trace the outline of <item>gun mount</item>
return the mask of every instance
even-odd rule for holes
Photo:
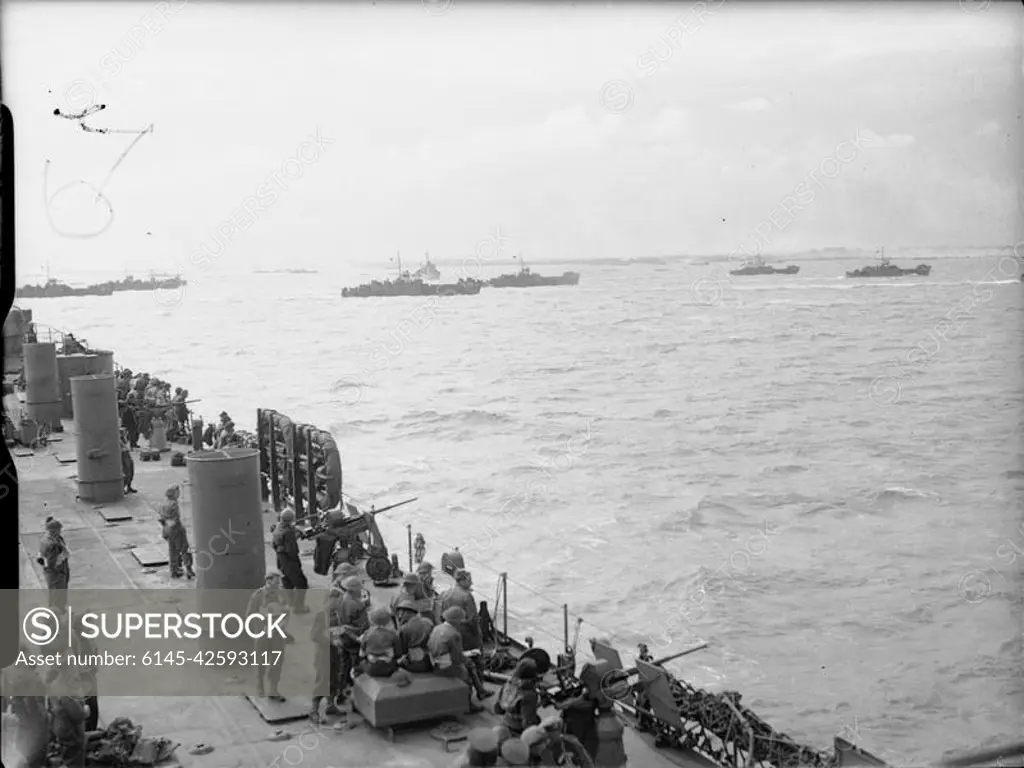
[[[377,515],[418,500],[414,498],[361,514],[353,504],[343,504],[343,509],[330,511],[321,516],[320,522],[300,532],[302,539],[317,539],[318,548],[326,548],[331,552],[330,561],[337,563],[347,561],[353,565],[366,558],[366,573],[377,583],[384,583],[394,575],[395,568],[384,540],[375,519]],[[328,568],[322,567],[324,575]]]

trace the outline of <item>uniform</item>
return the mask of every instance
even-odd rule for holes
[[[133,492],[132,484],[135,472],[134,463],[131,454],[131,448],[127,436],[122,436],[120,441],[121,455],[121,462],[123,475],[124,489],[126,493]]]
[[[340,650],[331,639],[328,612],[316,611],[310,637],[315,647],[314,661],[316,676],[316,690],[320,691],[326,688],[329,692],[328,705],[325,714],[336,714],[338,711],[335,705],[335,701],[342,691],[340,676],[341,664]],[[323,695],[314,695],[312,701],[311,719],[319,719],[319,709]]]
[[[341,685],[344,689],[350,685],[352,678],[352,673],[359,664],[360,643],[358,639],[369,629],[369,622],[367,608],[361,598],[356,598],[351,591],[347,591],[337,606],[336,616],[339,627],[348,627],[349,631],[342,636],[341,643],[341,664],[340,677]]]
[[[255,639],[254,648],[256,655],[257,685],[257,696],[264,697],[264,676],[269,686],[269,698],[283,700],[278,691],[279,684],[285,659],[286,639],[279,637],[274,632],[272,637],[260,637]],[[265,595],[258,611],[278,614],[286,610],[283,597],[276,599],[269,590]]]
[[[503,715],[502,723],[513,736],[520,736],[526,728],[537,725],[541,722],[538,712],[540,704],[535,682],[531,680],[525,680],[513,677],[503,687],[495,706],[495,712]]]
[[[180,518],[180,510],[176,497],[167,497],[162,504],[158,516],[158,520],[162,526],[162,534],[168,545],[168,557],[170,571],[172,578],[180,578],[183,566],[189,579],[194,577],[193,560],[187,536],[187,532]]]
[[[398,659],[401,655],[401,645],[398,633],[389,626],[373,626],[361,636],[360,643],[360,650],[361,656],[364,660],[364,671],[372,677],[388,677],[396,671]]]
[[[414,616],[401,626],[398,633],[401,647],[400,664],[410,672],[431,672],[432,668],[427,647],[429,639],[434,627],[433,622],[423,616]]]
[[[462,640],[459,631],[450,624],[446,622],[433,628],[427,642],[428,651],[432,664],[434,673],[446,677],[453,677],[462,679],[468,683],[468,673],[466,669],[466,662],[463,652]]]
[[[293,607],[297,613],[306,613],[305,602],[305,593],[308,588],[308,583],[302,568],[297,533],[291,523],[282,520],[275,531],[273,537],[273,547],[276,553],[276,564],[283,576],[283,585],[286,590],[294,590],[292,602]]]
[[[482,648],[482,639],[480,634],[479,617],[475,599],[469,590],[457,584],[444,594],[440,602],[440,610],[444,611],[452,607],[460,607],[467,618],[457,626],[462,636],[464,650],[473,650]]]
[[[41,538],[39,547],[40,559],[50,594],[51,606],[62,608],[66,606],[66,591],[69,587],[70,574],[69,553],[65,542],[61,534],[61,525],[58,521],[52,520],[47,523],[47,533]]]

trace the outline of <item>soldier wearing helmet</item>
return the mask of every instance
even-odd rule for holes
[[[162,527],[162,535],[168,545],[168,559],[171,578],[180,578],[183,574],[183,568],[188,579],[194,578],[193,559],[190,549],[186,530],[182,521],[178,502],[179,494],[179,489],[177,485],[171,485],[166,489],[165,498],[161,505],[158,515],[158,521]]]
[[[475,684],[463,652],[462,639],[458,628],[465,620],[465,614],[460,607],[455,606],[444,611],[442,615],[443,622],[433,629],[428,640],[427,646],[434,673],[441,676],[459,678],[468,685],[469,711],[473,713],[482,711],[482,707],[473,702],[472,693],[475,687],[481,700],[487,696],[481,685]]]
[[[340,688],[343,692],[352,684],[352,674],[359,664],[360,639],[370,626],[366,602],[363,598],[363,583],[357,576],[351,576],[342,583],[344,594],[338,606],[335,619],[341,632],[341,653]]]
[[[40,555],[37,561],[43,568],[49,593],[51,606],[55,608],[61,608],[66,607],[67,593],[70,577],[69,551],[62,535],[62,523],[52,517],[48,517],[45,524],[46,534],[40,539],[39,550]]]
[[[360,668],[372,677],[390,677],[397,669],[397,662],[401,654],[401,646],[398,634],[393,627],[392,617],[387,609],[380,607],[369,612],[371,627],[361,637],[361,656],[363,663]]]
[[[287,508],[281,514],[279,523],[273,535],[273,547],[276,553],[276,564],[283,577],[283,585],[286,590],[293,590],[291,604],[295,614],[307,613],[308,609],[305,605],[305,599],[308,583],[302,568],[297,532],[295,528],[295,512]]]
[[[477,650],[482,648],[482,642],[480,620],[475,599],[472,593],[472,579],[469,571],[462,569],[457,569],[454,575],[456,584],[442,595],[440,605],[442,612],[451,607],[460,607],[466,616],[459,628],[462,636],[464,650]]]

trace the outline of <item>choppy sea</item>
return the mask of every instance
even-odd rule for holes
[[[692,263],[583,265],[579,287],[485,291],[436,304],[423,298],[341,299],[340,287],[362,281],[357,274],[229,274],[210,267],[179,298],[142,293],[24,302],[42,323],[71,330],[97,347],[115,349],[117,362],[187,387],[207,419],[226,409],[241,427],[251,429],[259,406],[332,430],[343,452],[345,491],[358,502],[386,504],[417,496],[418,502],[390,513],[384,529],[394,550],[404,551],[406,522],[427,539],[429,560],[455,545],[467,552],[477,585],[491,603],[497,572],[510,573],[510,627],[556,652],[562,639],[561,603],[584,620],[582,638],[607,636],[626,648],[645,641],[658,656],[707,640],[711,647],[673,665],[695,684],[741,691],[746,705],[792,737],[823,747],[837,734],[855,735],[897,765],[926,765],[948,752],[1015,738],[1024,729],[1023,582],[1022,340],[1024,292],[1015,263],[991,257],[934,260],[931,277],[853,281],[841,276],[865,260],[803,260],[797,276],[728,278],[713,265]]]

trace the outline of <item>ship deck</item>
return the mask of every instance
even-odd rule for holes
[[[181,744],[176,755],[177,763],[198,768],[230,768],[261,765],[336,768],[344,766],[402,766],[414,768],[451,765],[463,745],[454,745],[450,753],[429,734],[434,725],[397,729],[395,743],[354,716],[355,726],[335,731],[331,721],[315,731],[306,719],[275,725],[268,724],[246,698],[236,696],[179,698],[148,696],[100,697],[101,726],[122,715],[143,726],[146,736],[167,738]],[[166,565],[149,574],[134,558],[130,546],[165,549],[157,520],[157,506],[169,484],[183,482],[182,513],[188,529],[192,530],[187,467],[171,467],[168,452],[157,462],[136,461],[135,486],[139,492],[107,507],[132,515],[132,520],[107,524],[94,503],[76,500],[75,463],[62,464],[56,459],[76,457],[74,423],[65,419],[60,441],[36,450],[31,456],[15,457],[20,492],[19,515],[20,572],[22,588],[43,588],[45,584],[35,559],[46,516],[60,518],[71,554],[72,588],[135,589],[190,589],[196,582],[171,579]],[[656,750],[628,728],[624,738],[630,765],[645,767],[709,765],[684,755]],[[497,717],[488,711],[459,719],[470,728],[497,725]],[[367,580],[374,605],[388,605],[395,590],[373,588]],[[311,588],[328,586],[328,577],[314,574],[309,563],[305,568]],[[208,755],[190,755],[188,749],[198,743],[215,748]],[[269,543],[274,514],[265,507],[265,539]],[[292,736],[284,741],[267,739],[281,728]],[[266,547],[268,570],[275,570],[272,548]],[[308,712],[309,698],[293,701]]]

